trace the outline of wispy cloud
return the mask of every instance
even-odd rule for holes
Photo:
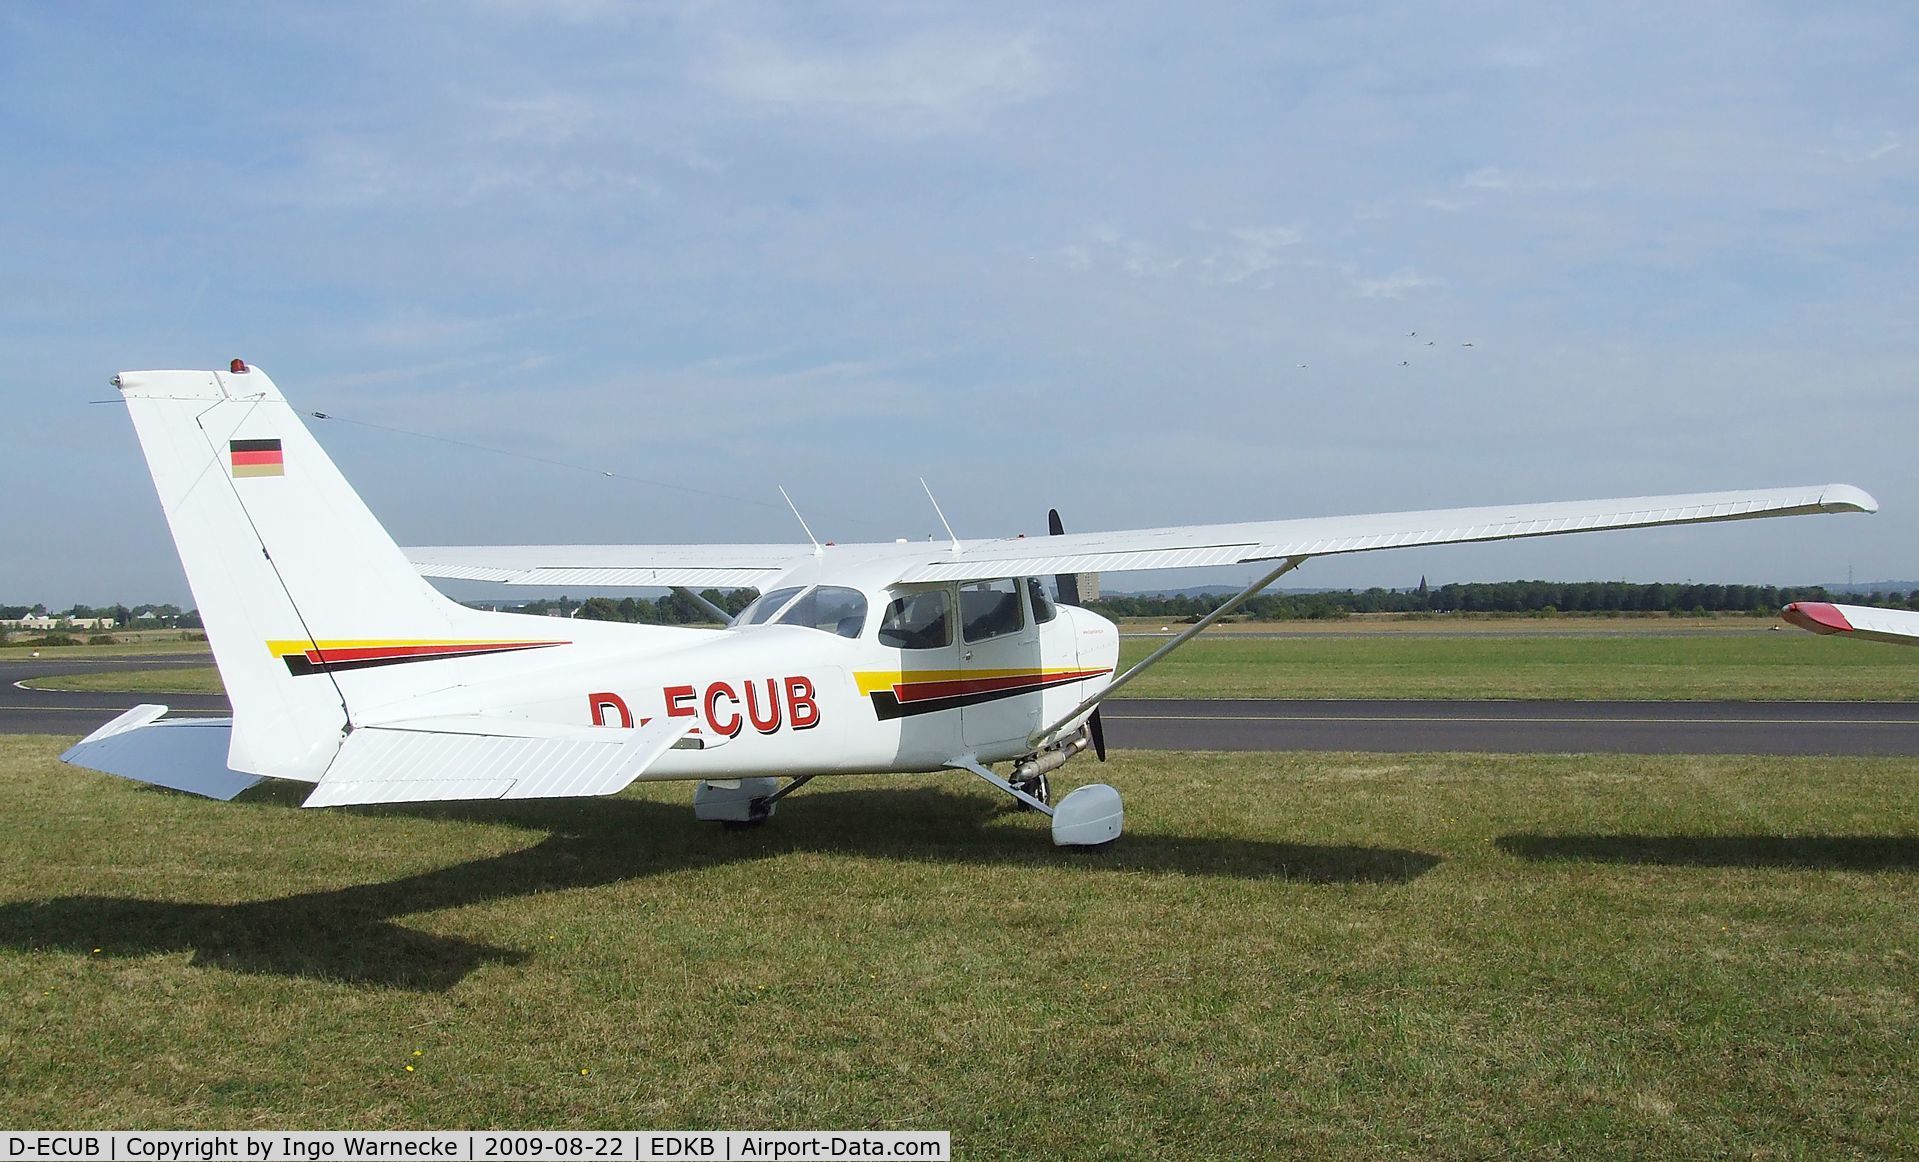
[[[884,43],[854,48],[828,48],[757,34],[725,34],[695,73],[701,80],[743,104],[777,112],[842,119],[883,130],[913,135],[982,128],[998,111],[1044,94],[1055,84],[1055,73],[1033,32],[1010,34],[951,29],[918,32]]]
[[[1416,291],[1442,287],[1446,285],[1445,280],[1424,274],[1409,268],[1402,268],[1384,276],[1374,277],[1354,277],[1352,281],[1355,292],[1362,298],[1377,299],[1401,299]]]
[[[1217,229],[1201,225],[1188,228],[1186,236],[1173,243],[1156,243],[1132,236],[1109,224],[1090,229],[1083,239],[1057,248],[1051,256],[1060,265],[1071,271],[1115,270],[1132,278],[1153,279],[1182,278],[1209,285],[1263,285],[1260,277],[1286,265],[1300,263],[1292,254],[1306,236],[1298,226],[1262,225]]]
[[[1885,130],[1874,138],[1856,133],[1836,134],[1839,144],[1824,151],[1852,163],[1866,163],[1879,161],[1902,148],[1903,136],[1896,131]]]

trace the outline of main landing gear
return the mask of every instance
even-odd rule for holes
[[[753,777],[730,780],[702,781],[696,784],[694,792],[695,819],[721,822],[727,830],[743,830],[761,825],[774,814],[777,802],[806,784],[815,776],[808,775],[795,778],[783,786],[776,777]]]

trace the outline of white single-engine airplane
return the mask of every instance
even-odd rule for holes
[[[1051,805],[1044,776],[1086,748],[1100,750],[1099,701],[1289,570],[1316,555],[1610,529],[1877,509],[1866,492],[1838,485],[1078,534],[1029,539],[835,545],[602,546],[399,549],[264,373],[235,359],[228,371],[131,371],[118,377],[232,705],[231,719],[163,719],[164,706],[139,706],[72,747],[69,763],[226,800],[265,776],[314,783],[305,806],[444,800],[611,795],[637,780],[696,780],[695,816],[743,825],[765,820],[779,799],[816,775],[967,770],[1051,818],[1055,844],[1082,848],[1112,842],[1123,827],[1119,792],[1103,783],[1080,787]],[[535,585],[757,587],[763,593],[722,631],[565,620],[467,609],[434,590],[421,575]],[[1070,574],[1246,564],[1269,567],[1256,582],[1122,676],[1116,626],[1076,605]],[[1040,578],[1062,574],[1057,603]]]

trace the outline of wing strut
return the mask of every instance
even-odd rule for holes
[[[1286,557],[1279,566],[1250,585],[1130,668],[1096,694],[1084,700],[1056,722],[1034,733],[1028,740],[1028,745],[1037,748],[1052,740],[1069,722],[1098,705],[1147,669],[1160,661],[1279,578],[1302,564],[1309,557],[1300,555]]]
[[[734,616],[686,586],[673,586],[673,591],[682,595],[694,603],[710,616],[719,621],[721,625],[730,625]]]

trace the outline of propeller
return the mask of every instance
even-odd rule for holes
[[[1080,602],[1080,598],[1077,574],[1062,573],[1055,576],[1058,600],[1065,604],[1077,606]],[[1049,509],[1048,520],[1049,534],[1055,536],[1063,535],[1064,531],[1063,522],[1057,509]]]
[[[1077,574],[1062,573],[1055,576],[1058,599],[1062,604],[1078,606],[1080,602],[1080,597]],[[1102,762],[1106,761],[1106,748],[1099,708],[1094,708],[1088,720],[1088,727],[1096,758]],[[1049,509],[1048,518],[1049,535],[1058,536],[1064,534],[1063,522],[1057,509]]]

